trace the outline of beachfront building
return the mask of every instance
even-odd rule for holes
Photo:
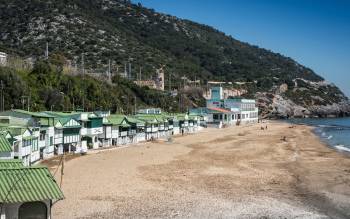
[[[159,108],[148,108],[144,109],[139,109],[137,112],[138,115],[142,114],[153,115],[160,115],[162,114],[162,110]]]
[[[201,120],[200,116],[196,115],[188,115],[189,121],[189,132],[191,133],[195,133],[199,131],[200,129],[200,120]]]
[[[258,121],[258,109],[256,106],[256,101],[253,99],[236,98],[233,98],[229,99],[224,99],[223,103],[225,109],[229,109],[233,112],[236,112],[236,114],[238,118],[235,120],[239,121],[244,124],[249,123],[257,123]]]
[[[189,118],[188,114],[184,113],[180,113],[182,114],[176,114],[176,116],[178,123],[178,133],[175,134],[184,134],[189,133],[190,129],[189,131]]]
[[[111,114],[107,119],[112,125],[112,145],[116,146],[119,145],[124,145],[128,143],[129,142],[128,138],[128,131],[129,131],[131,126],[127,121],[126,116],[118,114]]]
[[[222,87],[211,87],[211,98],[206,100],[206,107],[210,110],[219,111],[223,112],[227,110],[233,112],[229,115],[228,113],[222,113],[223,119],[219,113],[208,113],[209,117],[208,120],[215,121],[220,121],[224,124],[238,124],[236,125],[242,124],[253,123],[258,122],[258,108],[254,99],[247,99],[238,97],[234,97],[224,98]],[[227,117],[227,119],[224,118]]]
[[[113,139],[112,135],[112,131],[113,125],[108,119],[108,118],[110,115],[110,111],[94,111],[94,112],[98,117],[102,117],[103,132],[98,136],[102,147],[108,147],[112,145],[113,145],[112,140]]]
[[[38,144],[38,136],[33,136],[33,131],[26,127],[22,126],[11,126],[7,124],[0,124],[0,128],[1,132],[11,144],[11,148],[13,152],[13,158],[17,158],[22,160],[25,166],[29,166],[35,163],[40,160],[40,152]]]
[[[204,107],[201,107],[197,108],[189,109],[189,116],[196,116],[197,118],[197,129],[200,130],[204,127],[207,127],[208,117],[208,108]]]
[[[197,120],[200,124],[205,127],[208,126],[212,126],[221,128],[229,125],[233,125],[237,123],[237,120],[239,112],[229,110],[224,108],[212,107],[213,108],[201,107],[203,108],[198,108],[190,109],[189,112],[190,115],[195,115],[200,116],[199,121]]]
[[[108,147],[112,145],[112,141],[113,137],[112,136],[112,132],[113,124],[105,117],[103,117],[103,123],[102,121],[103,127],[103,131],[100,135],[99,133],[99,139],[101,143],[102,147]]]
[[[92,112],[75,112],[71,113],[76,115],[73,117],[78,121],[80,122],[81,126],[80,133],[81,141],[81,145],[83,148],[86,144],[88,148],[96,149],[99,148],[100,144],[99,137],[103,132],[103,117],[101,117]]]
[[[128,116],[127,118],[126,116],[127,123],[131,125],[131,130],[133,135],[132,136],[133,143],[136,143],[146,141],[146,137],[145,128],[146,123],[143,121],[139,119],[135,116]]]
[[[54,178],[46,167],[24,167],[22,161],[18,159],[12,160],[0,160],[0,219],[13,219],[32,218],[51,219],[51,208],[53,203],[64,198],[64,195],[56,183]]]
[[[176,115],[172,116],[172,119],[170,120],[172,124],[172,135],[176,135],[180,134],[180,126],[179,121]]]
[[[5,123],[9,125],[9,126],[13,125],[17,126],[18,125],[24,127],[29,127],[32,133],[31,134],[30,139],[22,139],[25,140],[23,143],[30,144],[27,140],[32,141],[33,146],[35,147],[36,141],[35,139],[38,138],[39,154],[39,159],[42,159],[54,156],[54,116],[48,115],[44,113],[30,112],[23,110],[11,110],[5,111],[0,113],[1,123]]]
[[[171,115],[164,113],[162,113],[161,109],[156,108],[152,108],[150,109],[145,109],[139,110],[139,113],[135,116],[140,120],[141,120],[145,122],[145,130],[146,140],[156,139],[161,138],[168,138],[169,136],[174,134],[174,121],[176,124],[176,116]]]
[[[80,141],[80,132],[81,126],[80,122],[76,119],[79,114],[70,112],[58,112],[46,111],[45,114],[52,116],[54,116],[55,120],[54,126],[55,130],[55,135],[54,142],[56,154],[60,154],[73,152],[78,153],[86,153],[87,149],[86,144],[83,148]]]
[[[158,127],[159,123],[155,116],[151,114],[138,114],[137,113],[136,118],[144,122],[145,126],[144,131],[145,129],[145,140],[147,141],[151,140],[158,139]]]

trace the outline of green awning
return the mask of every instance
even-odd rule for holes
[[[53,200],[59,200],[64,198],[63,194],[52,175],[46,167],[25,167],[23,168],[8,168],[0,169],[0,202],[5,203],[16,203],[27,202],[40,201],[48,199]]]
[[[12,148],[10,142],[2,135],[0,135],[0,152],[11,152],[12,150]]]

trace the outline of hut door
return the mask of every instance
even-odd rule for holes
[[[45,203],[41,202],[29,202],[22,204],[19,209],[19,219],[47,219],[47,207]]]

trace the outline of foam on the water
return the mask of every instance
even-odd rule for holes
[[[350,148],[346,147],[343,145],[336,145],[335,148],[337,148],[339,150],[350,152]]]

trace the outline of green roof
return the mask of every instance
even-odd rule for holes
[[[126,118],[126,117],[127,116],[118,114],[114,114],[107,117],[107,118],[110,123],[114,125],[121,125],[122,123]]]
[[[17,168],[24,167],[22,160],[18,159],[1,159],[0,162],[0,169],[9,168]]]
[[[76,115],[80,115],[80,113],[78,112],[63,112],[49,111],[45,111],[45,113],[49,115],[63,117],[67,117]]]
[[[45,113],[37,112],[31,112],[23,110],[15,109],[16,110],[12,110],[12,112],[24,114],[35,117],[44,118],[54,118],[54,116],[49,115]]]
[[[148,124],[157,124],[164,123],[166,119],[163,115],[153,114],[137,114],[136,116],[138,119],[143,121],[147,123]]]
[[[145,124],[145,122],[144,121],[137,118],[133,116],[129,116],[125,118],[128,120],[126,121],[132,124],[135,124],[137,126],[144,126]]]
[[[27,202],[40,201],[48,199],[55,200],[59,200],[64,198],[63,194],[52,175],[46,167],[25,167],[23,168],[6,168],[0,169],[0,202],[5,203],[14,203]]]
[[[0,152],[11,152],[12,150],[11,144],[9,142],[5,137],[6,136],[0,135]]]
[[[0,126],[0,130],[3,131],[8,131],[12,136],[16,136],[24,134],[25,132],[28,128],[22,127],[11,127],[13,126],[7,127],[1,127],[1,124]]]

